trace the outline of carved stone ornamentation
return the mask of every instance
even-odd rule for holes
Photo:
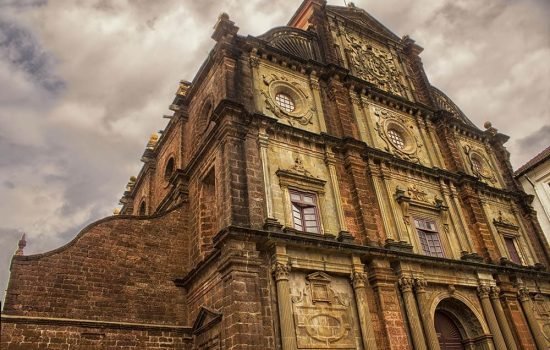
[[[490,288],[490,298],[493,299],[498,299],[500,296],[500,288],[496,287],[497,286],[493,286],[491,287]]]
[[[529,301],[530,299],[530,297],[528,289],[524,287],[522,287],[518,289],[518,299],[522,302]]]
[[[466,154],[469,164],[469,166],[473,174],[479,178],[479,179],[487,181],[493,184],[498,183],[493,170],[489,163],[483,155],[483,151],[473,149],[470,145],[464,145],[463,148],[465,154]]]
[[[289,265],[278,262],[276,263],[275,263],[272,269],[274,274],[275,278],[276,281],[283,280],[288,280],[289,278],[290,271],[291,269]]]
[[[424,190],[420,189],[415,185],[410,185],[407,192],[412,199],[415,200],[428,203],[429,201],[427,197],[427,193]]]
[[[351,278],[353,285],[354,289],[366,287],[367,283],[367,275],[364,273],[355,271],[351,274]]]
[[[427,282],[425,279],[421,278],[415,278],[414,281],[414,287],[417,293],[422,293],[426,291],[427,283]]]
[[[331,349],[335,348],[348,349],[355,349],[355,342],[353,320],[351,316],[351,304],[349,298],[349,291],[340,294],[331,287],[333,277],[321,272],[315,272],[306,277],[307,282],[305,288],[296,296],[292,298],[296,331],[297,349]]]
[[[375,129],[380,137],[386,144],[385,150],[403,159],[416,163],[420,163],[419,154],[419,150],[423,147],[421,142],[416,137],[411,130],[415,126],[410,125],[406,118],[387,109],[375,107],[374,110],[374,114],[377,118]],[[396,137],[401,139],[396,143]]]
[[[262,76],[265,87],[261,91],[267,109],[271,111],[275,116],[287,120],[291,126],[296,122],[301,125],[313,124],[312,120],[314,113],[314,109],[309,95],[305,93],[302,84],[291,80],[286,75],[278,75],[273,73],[271,74]],[[293,110],[281,108],[276,101],[276,96],[281,93],[287,95],[293,102]]]
[[[403,82],[403,75],[399,67],[399,63],[389,50],[379,47],[359,36],[354,33],[344,31],[343,35],[346,41],[351,68],[352,72],[358,77],[374,84],[380,89],[402,97],[407,98],[407,87]]]
[[[479,285],[477,289],[479,297],[482,298],[488,298],[490,293],[490,287],[487,285]]]
[[[398,283],[400,288],[402,292],[412,292],[413,287],[414,285],[414,281],[412,278],[408,277],[401,277]]]

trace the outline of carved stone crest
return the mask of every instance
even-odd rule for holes
[[[266,88],[261,89],[261,93],[264,98],[266,108],[272,112],[278,117],[287,120],[291,126],[296,122],[301,125],[305,125],[312,124],[312,118],[314,114],[314,108],[312,107],[309,95],[305,93],[300,83],[291,80],[287,77],[283,75],[278,75],[274,73],[262,76]],[[276,96],[281,93],[286,95],[293,101],[294,107],[292,110],[281,108],[276,101]]]
[[[489,162],[482,156],[482,152],[478,150],[474,150],[470,145],[464,145],[463,148],[468,160],[469,166],[473,174],[482,180],[488,181],[492,183],[496,183],[497,181]]]
[[[375,128],[379,136],[386,144],[385,150],[403,159],[416,163],[420,162],[419,155],[419,150],[422,146],[414,134],[409,130],[414,126],[409,125],[404,117],[382,108],[374,108],[374,113],[378,119]],[[396,137],[401,138],[396,140]]]
[[[339,293],[332,288],[333,278],[322,272],[314,272],[306,277],[306,286],[296,295],[292,299],[296,329],[297,345],[298,349],[331,349],[335,348],[354,349],[355,343],[349,297],[349,293]]]
[[[343,33],[348,45],[348,55],[353,73],[360,78],[372,83],[382,90],[407,98],[407,88],[403,81],[402,74],[398,66],[397,61],[389,51],[376,46],[355,34],[356,33],[345,32]]]

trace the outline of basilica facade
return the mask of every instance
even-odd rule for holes
[[[152,136],[143,154],[143,169],[127,183],[120,212],[87,226],[69,244],[48,253],[26,256],[21,248],[12,259],[10,280],[2,313],[2,349],[190,349],[204,350],[387,349],[494,349],[498,350],[547,349],[550,345],[550,250],[529,200],[514,178],[505,144],[508,138],[487,122],[483,130],[474,125],[453,101],[429,82],[419,56],[423,49],[410,38],[397,36],[362,9],[327,5],[324,0],[304,0],[288,23],[257,37],[239,35],[237,25],[224,13],[218,18],[212,37],[216,43],[192,82],[182,81],[170,108],[173,112],[163,133]]]

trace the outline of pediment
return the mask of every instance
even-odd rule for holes
[[[327,6],[328,10],[336,14],[364,27],[369,30],[384,36],[390,39],[397,41],[401,41],[400,37],[399,37],[390,30],[369,14],[365,11],[359,8],[351,6],[346,7],[338,6]]]
[[[209,329],[220,322],[223,316],[221,312],[202,306],[200,309],[192,328],[194,335],[199,334]]]

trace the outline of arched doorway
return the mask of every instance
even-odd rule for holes
[[[492,338],[489,334],[485,332],[479,318],[473,310],[466,303],[459,299],[451,296],[443,299],[438,303],[434,311],[434,324],[440,345],[441,350],[484,350],[493,348]]]
[[[463,339],[459,329],[455,322],[443,311],[437,309],[434,319],[435,327],[437,334],[441,350],[466,350],[462,343]]]

